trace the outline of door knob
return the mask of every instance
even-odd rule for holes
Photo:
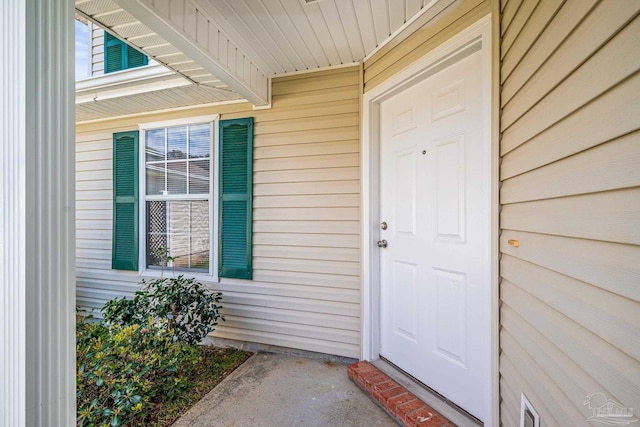
[[[387,246],[387,241],[385,240],[381,240],[377,242],[377,246],[380,248],[386,248]]]
[[[387,230],[388,226],[386,222],[382,222],[380,225],[380,228],[383,230]]]

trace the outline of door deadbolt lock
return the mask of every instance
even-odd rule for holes
[[[380,225],[380,228],[383,230],[387,230],[388,226],[386,222],[382,222]]]
[[[386,248],[387,246],[387,241],[385,240],[381,240],[377,242],[377,246],[380,248]]]

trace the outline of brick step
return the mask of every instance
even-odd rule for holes
[[[361,361],[349,366],[347,370],[348,377],[358,385],[392,417],[402,426],[439,427],[455,427],[455,425],[391,378],[369,362]]]

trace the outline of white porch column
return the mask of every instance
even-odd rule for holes
[[[75,426],[75,299],[74,88],[74,9],[72,0],[3,0],[0,18],[0,51],[4,52],[0,77],[0,356],[0,426]]]

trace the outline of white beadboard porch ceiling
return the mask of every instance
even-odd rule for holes
[[[357,62],[366,57],[424,8],[436,2],[430,0],[197,0],[198,4],[220,19],[220,24],[259,65],[272,76]]]
[[[454,0],[75,0],[76,11],[193,83],[220,91],[235,92],[256,105],[268,104],[271,77],[353,63],[364,59],[421,12],[438,3],[450,2]]]

